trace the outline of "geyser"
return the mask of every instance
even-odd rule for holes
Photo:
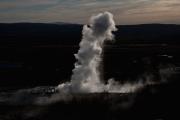
[[[111,92],[122,93],[133,92],[138,89],[143,87],[143,86],[147,84],[151,84],[151,82],[143,83],[140,81],[136,82],[138,83],[131,84],[133,83],[120,84],[112,79],[109,80],[107,84],[102,83],[100,79],[100,74],[99,67],[101,60],[101,56],[104,42],[109,40],[109,41],[113,40],[114,36],[113,36],[112,32],[117,30],[115,26],[115,23],[113,19],[113,15],[109,12],[105,12],[91,17],[89,25],[84,25],[82,33],[83,35],[82,39],[79,45],[81,47],[76,55],[75,53],[75,57],[77,60],[76,64],[75,62],[75,67],[72,71],[73,73],[71,77],[71,81],[69,82],[64,83],[60,84],[57,88],[59,92],[64,93],[90,93]]]
[[[73,70],[73,74],[71,80],[72,85],[73,89],[77,90],[78,91],[83,91],[94,92],[101,91],[103,86],[100,80],[100,75],[98,67],[101,60],[101,55],[104,41],[107,40],[112,40],[113,38],[112,30],[113,31],[117,30],[116,29],[112,14],[108,12],[103,13],[96,15],[98,16],[93,16],[90,20],[90,24],[88,28],[87,25],[84,26],[83,31],[83,37],[80,43],[80,48],[77,54],[75,54],[76,59],[79,60],[75,63],[75,67]]]
[[[75,64],[75,68],[71,71],[73,71],[73,73],[71,77],[71,81],[66,83],[60,84],[58,87],[59,90],[65,92],[101,92],[107,90],[105,89],[105,85],[101,82],[100,77],[100,73],[98,68],[101,60],[101,55],[104,41],[109,40],[113,40],[113,36],[112,31],[116,31],[115,23],[113,19],[113,15],[112,14],[108,12],[104,12],[97,15],[98,16],[93,16],[91,17],[89,26],[85,25],[82,32],[83,36],[83,37],[79,45],[81,47],[80,48],[77,54],[75,54],[75,59],[76,57],[77,61]]]

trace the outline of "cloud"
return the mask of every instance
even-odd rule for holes
[[[64,21],[74,23],[81,23],[85,24],[88,19],[90,15],[105,11],[109,11],[115,15],[115,21],[119,24],[129,24],[150,23],[154,22],[161,23],[180,23],[180,15],[176,13],[180,10],[180,0],[170,0],[172,1],[166,0],[90,0],[35,0],[0,0],[0,22],[23,22],[21,21],[30,22],[51,22]]]
[[[11,9],[16,8],[27,7],[32,6],[30,7],[34,6],[43,5],[47,5],[56,4],[57,2],[57,0],[1,0],[0,3],[0,9]]]

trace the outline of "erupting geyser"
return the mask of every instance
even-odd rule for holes
[[[66,83],[60,84],[58,87],[59,90],[65,92],[101,92],[107,90],[105,89],[105,85],[101,83],[99,69],[98,69],[100,61],[101,61],[101,56],[103,44],[105,40],[113,40],[113,36],[112,31],[116,31],[115,23],[113,19],[113,15],[112,14],[108,12],[104,12],[97,15],[98,16],[93,16],[91,17],[89,26],[85,25],[82,32],[83,36],[83,37],[80,43],[80,48],[77,54],[75,54],[75,59],[76,57],[77,61],[75,64],[75,68],[73,70],[73,75],[72,73],[71,81]]]
[[[112,32],[117,30],[115,26],[115,23],[113,19],[113,15],[112,14],[108,12],[104,12],[97,15],[96,16],[92,16],[90,20],[90,24],[83,27],[83,32],[82,30],[83,37],[80,43],[80,48],[77,54],[74,55],[77,60],[76,64],[75,62],[75,67],[72,71],[73,73],[71,77],[71,81],[58,85],[57,89],[62,93],[92,93],[109,92],[124,93],[133,92],[139,88],[143,87],[145,83],[143,83],[140,81],[134,84],[127,83],[122,85],[112,79],[109,80],[107,84],[102,83],[102,80],[100,80],[100,74],[99,67],[101,59],[102,50],[104,42],[109,40],[109,41],[113,40],[114,36],[113,36]],[[149,84],[148,82],[145,84]]]

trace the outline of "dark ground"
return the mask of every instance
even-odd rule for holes
[[[78,45],[81,39],[82,25],[64,24],[60,25],[54,24],[26,23],[18,23],[14,24],[0,24],[0,79],[1,83],[0,86],[23,86],[23,87],[27,86],[35,87],[33,86],[52,85],[56,85],[64,81],[69,80],[72,73],[71,71],[74,66],[75,59],[73,54],[76,53],[79,48]],[[115,31],[116,39],[113,43],[106,43],[103,57],[102,70],[104,71],[103,74],[105,80],[109,78],[114,77],[118,79],[126,79],[130,76],[135,77],[140,74],[146,69],[153,69],[157,69],[158,65],[162,63],[174,63],[178,68],[180,59],[179,55],[180,51],[180,25],[174,25],[150,24],[148,25],[140,25],[116,26],[120,29],[116,32]],[[166,55],[173,56],[172,60],[165,56],[161,55]]]
[[[104,50],[103,61],[101,67],[102,73],[102,77],[105,81],[112,77],[121,82],[134,82],[145,73],[154,75],[153,79],[158,80],[161,78],[158,69],[171,65],[176,72],[169,78],[168,83],[154,86],[148,86],[144,89],[136,94],[103,94],[81,95],[74,95],[79,97],[75,97],[68,102],[59,102],[48,105],[41,106],[28,104],[24,105],[12,105],[0,103],[0,120],[19,120],[23,119],[28,120],[32,119],[37,120],[76,119],[90,119],[125,120],[129,119],[150,120],[171,120],[178,119],[179,115],[179,89],[180,43],[180,25],[171,25],[151,24],[149,25],[118,26],[119,30],[116,34],[116,41],[112,43],[106,43]],[[78,44],[81,38],[82,25],[72,25],[41,24],[19,23],[17,24],[0,24],[0,93],[25,88],[29,88],[37,86],[55,86],[62,82],[69,80],[71,75],[75,60],[73,54],[77,52],[78,48]]]
[[[117,120],[130,120],[134,119],[145,120],[175,120],[179,118],[179,95],[177,90],[179,89],[170,84],[166,84],[159,86],[150,86],[143,90],[137,93],[130,94],[109,94],[105,93],[95,94],[97,93],[91,94],[74,94],[70,100],[65,101],[61,101],[54,103],[46,105],[38,105],[26,104],[22,105],[8,104],[0,104],[0,119],[3,120],[43,120],[76,119],[83,120],[85,119],[90,120],[94,119]]]

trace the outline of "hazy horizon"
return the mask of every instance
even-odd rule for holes
[[[162,24],[180,24],[180,13],[179,15],[180,7],[180,0],[170,0],[172,1],[166,0],[90,0],[51,0],[0,0],[0,23],[18,23],[22,22],[41,23],[49,23],[60,22],[80,24],[84,24],[88,23],[89,17],[96,14],[100,12],[107,11],[111,12],[114,16],[116,24],[121,25],[144,24],[149,24],[153,23]]]
[[[85,25],[89,23],[84,23],[80,24],[82,23],[78,23],[64,22],[0,22],[0,24],[55,24],[59,25],[57,24],[61,25],[65,24],[69,25],[73,24],[71,25]],[[180,25],[180,23],[139,23],[135,24],[116,24],[116,26],[120,26],[118,25],[122,26],[120,25],[124,26],[128,25],[126,26],[131,25]]]

